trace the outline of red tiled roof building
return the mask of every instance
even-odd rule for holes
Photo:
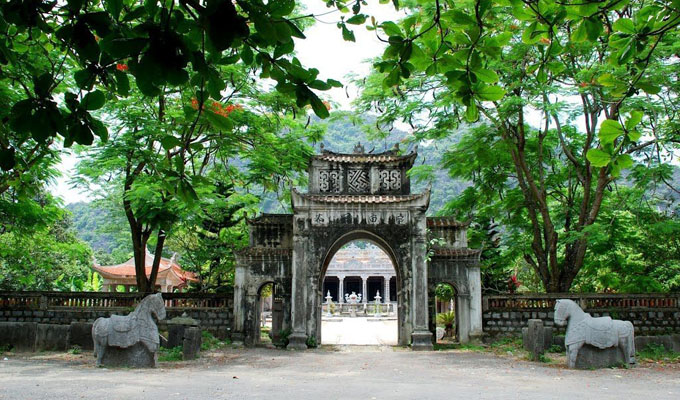
[[[156,289],[162,292],[172,292],[176,289],[181,292],[191,282],[197,282],[198,278],[195,273],[183,270],[176,261],[174,254],[171,259],[161,258],[156,281]],[[130,291],[130,288],[136,286],[135,262],[132,257],[131,259],[121,264],[109,266],[101,266],[95,263],[92,268],[103,277],[102,291],[116,291],[116,287],[120,285],[124,286],[126,292]],[[154,256],[147,249],[145,257],[146,275],[150,277]]]

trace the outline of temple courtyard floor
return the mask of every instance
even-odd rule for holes
[[[11,354],[0,357],[0,399],[147,399],[160,400],[187,399],[353,399],[599,399],[680,399],[680,365],[643,364],[629,369],[607,369],[588,371],[567,370],[559,363],[548,364],[531,362],[508,356],[469,350],[414,352],[404,348],[383,346],[324,346],[318,349],[301,352],[262,348],[225,348],[204,353],[199,360],[187,362],[162,362],[158,369],[144,370],[95,368],[91,351],[75,355],[65,353]]]

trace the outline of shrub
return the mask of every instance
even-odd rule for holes
[[[183,356],[182,346],[178,346],[168,349],[164,348],[160,348],[159,351],[158,360],[166,362],[173,361],[181,361]]]

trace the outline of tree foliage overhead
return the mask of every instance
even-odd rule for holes
[[[680,22],[680,2],[615,0],[591,2],[569,1],[469,0],[465,1],[413,1],[406,4],[413,12],[401,21],[371,21],[370,26],[388,45],[381,59],[375,63],[377,72],[368,80],[360,106],[382,110],[381,123],[389,125],[397,119],[412,125],[417,137],[437,139],[451,134],[463,121],[482,124],[465,143],[454,147],[446,164],[454,175],[477,181],[476,190],[506,201],[496,204],[496,212],[525,233],[521,245],[523,260],[532,266],[547,291],[568,291],[585,262],[591,228],[598,220],[603,201],[622,171],[639,163],[644,166],[638,174],[661,182],[669,180],[672,170],[666,164],[679,144],[677,109],[678,81],[677,77],[678,29]]]
[[[90,146],[96,136],[105,141],[108,136],[107,126],[91,112],[102,108],[106,102],[129,95],[133,82],[145,96],[158,96],[167,88],[182,86],[193,92],[201,103],[209,98],[219,101],[229,79],[220,73],[220,68],[239,63],[260,72],[260,77],[274,80],[278,91],[296,101],[298,107],[309,105],[320,118],[328,115],[328,109],[313,91],[342,86],[335,80],[322,81],[317,78],[318,70],[304,67],[293,55],[296,38],[303,39],[302,16],[295,14],[296,1],[292,0],[269,1],[255,0],[162,1],[106,0],[77,0],[63,2],[4,0],[0,3],[0,87],[8,88],[16,98],[9,102],[11,113],[3,118],[3,127],[0,131],[0,168],[19,174],[27,162],[26,151],[33,154],[61,136],[66,147],[74,143]]]

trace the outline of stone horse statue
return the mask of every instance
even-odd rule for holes
[[[556,325],[561,326],[567,325],[565,340],[565,346],[567,350],[568,368],[575,368],[578,352],[585,343],[601,349],[612,347],[620,347],[623,352],[625,363],[635,364],[634,326],[630,321],[613,320],[609,317],[594,318],[589,314],[584,312],[574,301],[567,299],[561,299],[556,301],[554,313],[554,321]]]
[[[160,321],[165,318],[166,312],[161,293],[145,296],[133,312],[126,316],[113,315],[109,318],[100,317],[94,323],[92,329],[92,335],[94,342],[94,353],[97,358],[96,365],[101,366],[108,347],[115,347],[123,349],[127,349],[141,342],[153,357],[153,366],[155,366],[160,342],[158,329],[153,317]]]

